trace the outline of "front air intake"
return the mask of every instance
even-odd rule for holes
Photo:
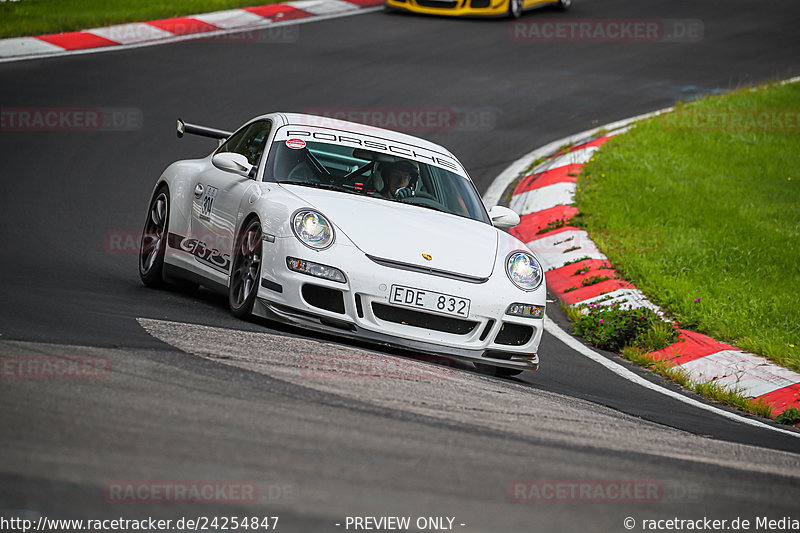
[[[309,284],[305,284],[301,291],[303,299],[310,305],[317,308],[341,314],[345,314],[344,297],[342,291],[316,285]]]
[[[500,331],[495,339],[495,344],[514,346],[520,346],[525,344],[530,340],[533,335],[533,327],[531,326],[508,323],[503,323]]]
[[[399,324],[459,335],[465,335],[473,331],[478,324],[478,322],[443,316],[435,314],[399,307],[378,303],[372,303],[372,308],[376,317],[382,320]]]

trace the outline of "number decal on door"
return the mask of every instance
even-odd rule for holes
[[[212,213],[213,205],[218,189],[214,187],[208,186],[205,191],[201,200],[201,209],[200,218],[205,219],[210,219],[211,213]]]

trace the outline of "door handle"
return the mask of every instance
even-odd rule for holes
[[[202,184],[198,183],[195,188],[194,192],[194,196],[197,198],[201,197],[204,191],[204,187]]]

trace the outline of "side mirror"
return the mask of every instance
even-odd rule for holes
[[[213,156],[212,163],[215,167],[221,170],[238,174],[244,177],[249,177],[249,174],[253,167],[244,155],[230,152],[222,152]]]
[[[519,215],[509,208],[502,206],[495,206],[488,212],[493,226],[500,228],[508,228],[516,226],[520,223],[520,219]]]

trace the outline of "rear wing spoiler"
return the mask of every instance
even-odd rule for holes
[[[207,127],[184,122],[181,118],[177,118],[177,137],[182,138],[186,134],[192,134],[217,139],[221,142],[231,136],[232,132]]]

